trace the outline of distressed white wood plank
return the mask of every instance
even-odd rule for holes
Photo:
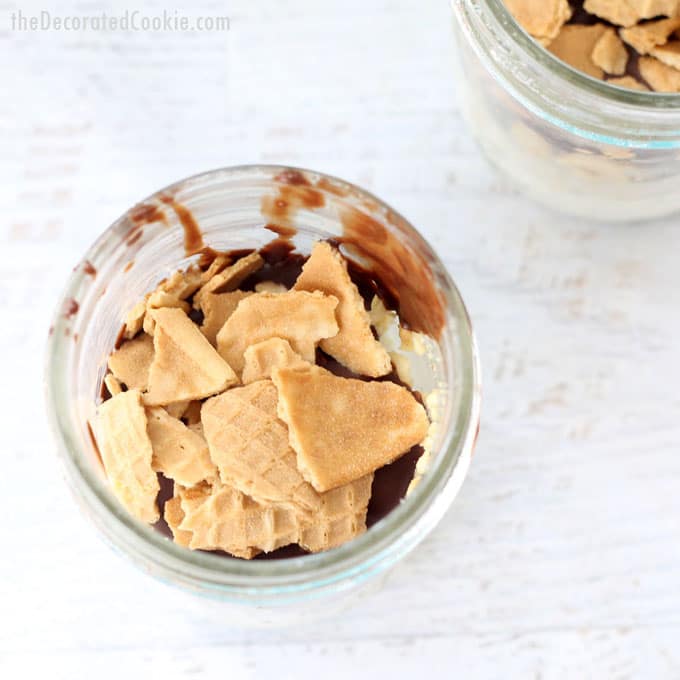
[[[233,21],[228,35],[17,34],[0,25],[0,76],[9,95],[0,97],[0,296],[9,319],[0,338],[0,363],[7,388],[0,391],[5,466],[0,485],[5,543],[16,557],[0,559],[4,615],[0,619],[0,677],[16,677],[39,662],[57,678],[111,677],[126,674],[154,677],[258,677],[288,667],[294,672],[339,679],[358,669],[373,675],[413,676],[431,662],[470,678],[677,678],[680,674],[677,642],[680,629],[680,503],[678,318],[672,299],[680,284],[680,235],[673,220],[635,227],[611,227],[556,217],[533,205],[492,172],[470,139],[456,109],[447,2],[414,3],[407,0],[259,2],[192,2],[192,14],[228,13]],[[345,615],[301,628],[254,632],[229,621],[223,611],[153,582],[113,555],[79,514],[62,482],[45,423],[35,403],[49,316],[71,266],[102,229],[134,202],[168,182],[207,168],[246,162],[280,162],[312,167],[359,183],[394,204],[437,246],[468,302],[480,340],[485,382],[482,430],[472,470],[459,498],[436,531],[385,580],[384,587]],[[112,2],[64,0],[53,13],[115,11]],[[163,11],[162,1],[144,3],[146,12]],[[23,12],[43,8],[38,2],[21,3]],[[4,16],[20,3],[4,3]]]

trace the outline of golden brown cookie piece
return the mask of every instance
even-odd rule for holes
[[[318,552],[339,546],[363,533],[366,529],[366,517],[373,479],[373,473],[353,482],[321,494],[321,507],[315,514],[312,521],[301,528],[299,544],[306,549],[312,552]]]
[[[241,381],[246,385],[261,380],[269,379],[274,368],[305,368],[310,364],[293,350],[287,340],[279,338],[271,338],[262,342],[252,345],[245,350],[244,357],[244,367]]]
[[[184,486],[191,486],[215,476],[218,472],[211,460],[206,441],[179,420],[171,416],[161,407],[147,408],[147,430],[153,449],[152,467],[157,472],[162,472],[165,476]]]
[[[391,369],[390,359],[385,349],[373,336],[370,324],[370,319],[362,297],[349,275],[346,261],[338,251],[326,242],[318,242],[313,248],[311,254],[295,284],[294,290],[318,291],[338,299],[336,314],[339,330],[335,336],[321,341],[320,346],[327,353],[355,373],[372,377],[377,377],[388,374]]]
[[[506,5],[517,21],[529,34],[546,44],[556,37],[562,26],[571,18],[571,10],[568,0],[505,0]]]
[[[278,390],[278,415],[288,426],[291,447],[296,451],[299,471],[319,491],[326,491],[358,479],[395,460],[425,438],[429,424],[425,410],[408,390],[390,382],[363,381],[338,377],[316,366],[306,370],[276,369],[271,377]]]
[[[159,289],[165,292],[169,295],[180,300],[185,300],[196,292],[202,284],[202,279],[204,272],[194,264],[185,270],[178,271],[174,273],[159,285]]]
[[[159,489],[157,476],[152,467],[152,447],[147,431],[147,419],[139,390],[132,389],[114,396],[99,407],[96,423],[96,436],[103,463],[114,494],[132,515],[145,522],[152,523],[158,520],[159,514],[156,499]]]
[[[680,70],[671,67],[652,57],[645,56],[640,58],[639,65],[640,73],[644,80],[650,85],[652,89],[658,92],[675,93],[680,92]]]
[[[170,529],[173,535],[174,541],[180,545],[188,548],[190,544],[192,535],[190,531],[184,531],[178,528],[184,518],[184,512],[181,506],[181,499],[179,495],[175,495],[165,503],[164,510],[164,518]],[[177,494],[177,485],[175,485],[175,494]]]
[[[201,417],[205,436],[209,446],[211,459],[217,465],[222,482],[230,485],[260,502],[284,504],[300,513],[310,513],[320,506],[319,494],[304,479],[297,468],[295,452],[290,448],[287,428],[277,417],[278,393],[271,381],[266,380],[235,388],[209,400],[202,406]]]
[[[621,29],[620,35],[623,40],[630,45],[641,55],[649,54],[652,50],[659,46],[666,44],[672,33],[680,27],[680,18],[675,19],[665,19],[657,21],[649,22],[629,28]]]
[[[115,377],[130,389],[146,390],[148,386],[149,370],[154,358],[154,349],[153,340],[148,334],[141,334],[131,340],[127,341],[109,357],[108,366]]]
[[[626,0],[628,5],[630,5],[638,15],[640,19],[650,19],[662,16],[669,17],[677,16],[680,4],[680,0]]]
[[[591,55],[597,43],[605,32],[606,28],[602,23],[589,26],[579,25],[570,25],[564,26],[557,37],[548,48],[553,54],[571,66],[595,78],[601,79],[604,74],[603,70],[593,62]]]
[[[335,309],[338,303],[337,298],[330,296],[326,296],[319,292],[291,291],[283,294],[256,293],[242,300],[217,335],[217,345],[219,353],[236,372],[240,374],[244,366],[244,353],[247,347],[274,337],[282,338],[288,341],[293,349],[307,361],[313,362],[315,358],[315,348],[319,341],[337,334],[338,326],[335,316]]]
[[[680,70],[680,42],[675,41],[655,48],[651,50],[651,55],[666,65],[675,69]]]
[[[204,313],[204,320],[200,330],[212,345],[216,346],[216,338],[217,334],[227,320],[235,310],[240,301],[252,294],[252,292],[236,290],[236,291],[218,294],[206,293],[201,297],[198,303],[202,312]]]
[[[212,484],[203,483],[192,488],[180,491],[181,506],[185,516],[179,526],[179,530],[191,532],[190,549],[222,550],[241,558],[250,559],[262,551],[269,552],[297,541],[299,533],[298,520],[293,510],[273,505],[263,506],[234,488],[215,480]]]
[[[584,9],[588,12],[619,26],[623,26],[627,27],[632,26],[638,22],[640,18],[640,14],[629,0],[585,0],[584,5]]]
[[[233,291],[250,275],[262,267],[265,262],[259,253],[254,252],[238,260],[234,263],[213,276],[210,280],[201,287],[196,294],[196,299],[199,301],[205,294],[210,293],[216,294]]]
[[[614,29],[608,27],[603,33],[594,46],[591,56],[592,62],[606,73],[619,76],[625,73],[628,60],[628,53],[623,43]]]
[[[625,76],[618,78],[610,78],[607,82],[610,84],[630,89],[642,91],[648,91],[648,88],[634,78],[630,76]]]
[[[238,378],[224,359],[218,355],[216,351],[196,326],[182,310],[174,308],[164,308],[152,311],[156,326],[154,334],[154,359],[149,371],[149,388],[145,396],[145,403],[150,406],[167,404],[179,401],[200,399],[211,396],[238,382]]]
[[[104,379],[104,383],[106,388],[111,396],[114,396],[124,391],[120,382],[112,373],[108,373]]]
[[[202,273],[201,280],[201,286],[202,286],[209,282],[215,275],[219,273],[232,263],[231,259],[228,255],[221,253],[216,256],[210,264],[207,270]]]
[[[146,296],[142,301],[138,302],[130,311],[126,316],[124,326],[125,327],[123,337],[126,339],[132,339],[143,329],[143,323],[146,311]]]

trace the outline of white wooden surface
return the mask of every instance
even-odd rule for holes
[[[680,233],[675,220],[628,227],[597,225],[556,217],[533,205],[491,172],[470,140],[457,111],[447,2],[405,0],[194,1],[192,13],[230,15],[229,34],[14,33],[8,29],[11,9],[83,14],[108,8],[101,0],[29,3],[0,2],[0,206],[0,293],[5,317],[0,342],[2,435],[0,591],[0,678],[22,678],[39,668],[50,678],[143,678],[368,677],[427,675],[468,678],[680,678],[680,320],[678,309]],[[437,245],[470,306],[479,338],[485,375],[483,426],[472,470],[458,501],[432,536],[391,574],[383,590],[340,618],[304,629],[257,632],[241,630],[201,607],[187,610],[176,592],[137,573],[108,550],[77,511],[59,475],[41,404],[42,352],[53,305],[72,266],[98,233],[132,203],[170,181],[215,166],[260,161],[296,164],[329,172],[366,186],[402,211]],[[152,14],[172,5],[151,1],[139,7]]]

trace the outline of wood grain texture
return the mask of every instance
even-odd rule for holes
[[[448,3],[393,0],[218,2],[194,1],[192,14],[230,14],[232,30],[226,34],[13,33],[6,20],[19,3],[0,3],[0,74],[4,86],[0,102],[0,293],[6,318],[0,342],[5,389],[0,392],[4,444],[0,494],[5,546],[1,559],[0,677],[27,677],[28,669],[44,670],[53,678],[191,678],[279,676],[341,678],[351,675],[411,677],[430,665],[441,678],[680,678],[680,420],[679,319],[674,299],[680,284],[680,233],[674,220],[621,228],[557,217],[533,205],[492,172],[467,135],[456,108]],[[127,207],[164,184],[210,167],[260,161],[313,167],[361,184],[402,211],[439,250],[468,303],[480,342],[485,382],[482,431],[472,469],[461,495],[436,531],[388,577],[383,589],[333,621],[287,630],[250,632],[201,601],[190,605],[176,592],[143,576],[113,555],[79,513],[62,482],[38,398],[49,316],[71,267],[94,238]],[[108,2],[43,2],[63,14],[114,10]],[[156,1],[143,4],[149,14],[166,6]],[[44,6],[21,2],[24,13]]]

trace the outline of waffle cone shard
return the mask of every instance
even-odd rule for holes
[[[210,458],[207,444],[201,436],[187,427],[183,422],[171,416],[161,407],[147,408],[147,430],[153,449],[152,467],[156,471],[184,486],[192,486],[217,474],[216,469]]]
[[[301,546],[311,552],[318,552],[336,547],[352,539],[366,531],[366,517],[373,479],[373,473],[353,482],[321,494],[322,503],[312,522],[302,526],[298,541]]]
[[[174,541],[184,547],[189,547],[191,542],[192,534],[190,531],[182,531],[179,527],[184,518],[184,512],[182,509],[180,496],[175,495],[165,503],[164,510],[164,518],[173,535]],[[175,494],[177,494],[177,487],[175,487]]]
[[[147,418],[141,400],[140,392],[135,389],[120,393],[103,403],[99,408],[96,424],[97,441],[108,478],[114,493],[124,506],[132,515],[145,522],[152,523],[158,520],[159,514],[156,499],[159,489],[158,477],[152,468],[152,445],[147,433]]]
[[[250,275],[262,267],[265,262],[259,253],[251,253],[232,264],[213,276],[200,288],[196,294],[196,298],[199,303],[204,295],[209,294],[216,294],[233,291]]]
[[[280,338],[273,338],[252,345],[245,350],[244,357],[244,367],[241,381],[246,385],[260,380],[269,379],[274,368],[305,368],[310,364],[293,350],[288,342]]]
[[[304,479],[297,468],[295,452],[290,448],[287,428],[277,417],[278,392],[269,380],[256,382],[244,387],[237,387],[209,400],[203,405],[201,413],[202,422],[211,457],[219,471],[221,482],[230,485],[260,502],[282,504],[302,514],[313,512],[321,505],[319,494]]]
[[[236,372],[241,374],[244,366],[244,352],[248,346],[276,337],[283,338],[289,342],[293,350],[302,356],[306,361],[313,362],[316,344],[321,340],[337,334],[338,326],[335,318],[336,298],[317,292],[292,291],[281,294],[257,293],[243,299],[217,335],[217,345],[219,353]]]
[[[253,293],[250,292],[238,290],[220,294],[207,293],[201,297],[199,304],[201,310],[204,314],[204,320],[201,327],[201,331],[212,345],[215,346],[217,334],[227,320],[235,310],[241,300]]]
[[[374,338],[371,328],[369,315],[365,308],[363,299],[349,275],[346,261],[338,251],[326,242],[319,242],[314,247],[311,254],[295,284],[294,290],[303,290],[312,292],[316,290],[338,299],[336,314],[339,330],[335,336],[320,341],[321,348],[331,356],[357,374],[376,377],[388,374],[391,369],[390,359],[384,347]]]
[[[272,505],[262,505],[234,488],[215,480],[210,484],[205,483],[180,492],[181,502],[184,518],[179,525],[179,530],[191,532],[190,549],[223,550],[235,556],[249,559],[261,551],[269,552],[297,541],[299,530],[298,521],[294,510]]]
[[[162,405],[174,402],[199,399],[212,396],[239,381],[234,372],[182,310],[171,308],[164,308],[153,311],[156,327],[154,333],[154,359],[149,372],[149,389],[145,396],[145,404],[150,405]]]
[[[148,384],[149,370],[154,358],[154,349],[153,340],[148,334],[142,334],[122,344],[122,346],[109,357],[108,364],[110,370],[117,379],[126,385],[128,389],[136,389],[143,390],[147,389]]]
[[[289,427],[290,444],[297,454],[297,465],[304,478],[319,492],[327,491],[360,478],[393,461],[425,438],[429,424],[426,412],[409,391],[391,382],[369,382],[338,377],[316,366],[306,370],[276,369],[271,377],[279,392],[278,415]]]

